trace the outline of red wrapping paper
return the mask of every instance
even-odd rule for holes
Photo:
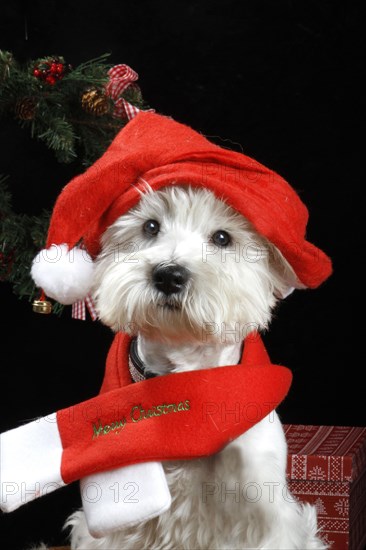
[[[322,531],[322,538],[331,545],[332,550],[364,550],[366,543],[366,428],[358,427],[327,426],[284,425],[288,446],[288,467],[287,472],[290,491],[301,501],[310,503],[316,506],[318,515],[318,524]]]

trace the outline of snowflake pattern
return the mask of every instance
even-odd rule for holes
[[[339,515],[344,517],[348,517],[349,513],[349,500],[344,498],[343,499],[339,499],[334,505],[335,510],[337,511]]]
[[[315,466],[309,470],[309,479],[312,480],[326,480],[326,472],[319,466],[317,465]]]
[[[317,512],[317,514],[322,515],[327,515],[325,505],[323,500],[319,497],[314,502]]]
[[[320,533],[321,538],[324,543],[329,545],[329,546],[335,542],[333,538],[329,538],[329,534],[327,533],[321,532],[323,533]],[[348,548],[348,545],[347,546]]]

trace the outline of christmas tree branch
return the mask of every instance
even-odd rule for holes
[[[115,102],[121,98],[133,108],[135,112],[147,108],[137,84],[128,82],[121,96],[112,98],[108,95],[107,86],[110,81],[109,71],[111,66],[108,62],[110,54],[105,54],[74,67],[70,65],[60,56],[50,56],[31,61],[23,66],[18,64],[11,52],[0,51],[0,116],[6,116],[20,124],[32,137],[44,143],[54,153],[57,160],[63,163],[77,162],[76,172],[80,171],[81,166],[89,166],[102,155],[118,132],[129,121],[120,110],[116,116]],[[38,216],[16,213],[11,206],[11,195],[6,183],[7,177],[0,177],[0,281],[7,281],[11,283],[15,294],[32,300],[38,297],[39,289],[36,289],[30,275],[30,269],[33,258],[44,245],[49,223],[50,213],[45,211]],[[63,306],[55,304],[52,311],[61,312]]]

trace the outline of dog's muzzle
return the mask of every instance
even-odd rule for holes
[[[183,291],[190,277],[190,273],[188,269],[178,264],[163,265],[159,264],[153,269],[152,276],[153,283],[156,289],[162,292],[167,296],[179,293]]]

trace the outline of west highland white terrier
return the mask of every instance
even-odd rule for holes
[[[241,356],[245,338],[268,327],[275,304],[287,294],[296,279],[292,268],[273,244],[258,234],[246,219],[207,189],[172,184],[155,192],[147,185],[138,204],[119,218],[107,229],[102,238],[102,250],[97,258],[93,291],[100,319],[115,331],[125,331],[133,337],[135,358],[144,377],[237,364]],[[327,549],[318,532],[315,507],[297,502],[287,489],[286,478],[287,445],[280,420],[274,411],[216,454],[206,458],[163,463],[172,499],[172,506],[160,516],[98,539],[90,536],[83,511],[76,512],[68,521],[71,531],[71,547],[76,550],[111,549],[126,550],[229,550],[249,548],[264,549]]]

